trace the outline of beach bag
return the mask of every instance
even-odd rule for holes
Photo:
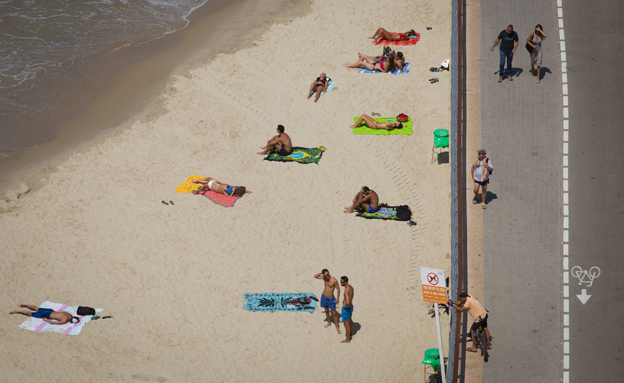
[[[406,114],[402,113],[401,114],[397,116],[397,120],[402,123],[404,123],[408,122],[409,118]]]
[[[96,313],[95,309],[90,307],[79,306],[77,310],[76,314],[80,316],[93,315],[97,314]]]
[[[529,53],[532,53],[534,49],[531,45],[527,42],[525,46],[525,47]]]

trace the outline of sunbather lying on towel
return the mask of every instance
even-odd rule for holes
[[[262,147],[263,151],[256,153],[260,155],[265,155],[274,152],[282,156],[289,156],[292,152],[292,142],[288,134],[284,133],[284,125],[278,125],[277,130],[278,134],[272,138],[268,141],[266,146]]]
[[[401,70],[405,62],[405,58],[402,52],[396,52],[388,46],[385,46],[382,51],[382,55],[378,56],[369,56],[358,52],[359,59],[366,62],[375,64],[381,62],[388,62],[388,56],[393,56],[396,69]]]
[[[359,206],[366,212],[370,213],[374,213],[378,210],[379,200],[377,193],[366,186],[363,186],[353,199],[353,204],[349,207],[345,207],[344,213],[353,213]]]
[[[375,43],[383,39],[390,41],[404,41],[417,36],[415,31],[412,29],[404,33],[392,33],[381,27],[380,27],[370,39],[373,39]]]
[[[385,122],[377,122],[371,117],[366,114],[362,114],[358,119],[355,124],[351,125],[349,128],[354,129],[358,126],[363,122],[365,122],[366,126],[372,129],[386,129],[384,130],[403,129],[403,125],[400,121],[390,122],[391,121]]]
[[[387,60],[383,61],[379,61],[375,63],[368,62],[360,58],[356,63],[344,66],[350,68],[365,68],[372,71],[380,71],[386,73],[390,72],[391,74],[396,68],[395,60],[394,56],[387,56]]]
[[[228,184],[222,183],[218,181],[211,177],[206,177],[201,179],[193,179],[192,182],[196,183],[207,184],[209,189],[215,192],[228,196],[234,196],[239,197],[244,195],[247,187],[241,186],[232,186]]]
[[[311,84],[307,98],[309,100],[315,90],[316,92],[315,98],[314,102],[317,102],[322,92],[325,92],[327,89],[331,80],[331,79],[327,77],[325,73],[321,73],[319,77],[318,77]]]
[[[65,324],[69,322],[76,323],[80,321],[79,317],[75,317],[70,314],[66,312],[57,312],[52,309],[48,308],[43,308],[32,305],[20,304],[19,307],[27,308],[33,312],[31,312],[14,310],[9,313],[12,314],[19,314],[31,317],[39,318],[46,322],[50,324],[57,325],[61,325]]]

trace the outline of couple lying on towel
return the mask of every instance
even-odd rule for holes
[[[392,122],[391,121],[383,122],[376,121],[371,117],[366,114],[362,114],[354,124],[350,126],[351,130],[357,128],[363,121],[367,127],[373,129],[386,129],[384,130],[403,129],[403,124],[399,121],[404,115],[397,116],[396,121]],[[405,122],[407,122],[407,116],[404,117],[406,118]]]
[[[369,56],[358,52],[358,61],[353,64],[347,65],[345,66],[349,68],[363,68],[374,71],[380,71],[386,73],[392,73],[397,69],[402,70],[406,60],[402,52],[396,52],[389,47],[384,47],[381,56]]]
[[[363,186],[353,199],[353,203],[350,207],[345,207],[344,213],[353,213],[356,209],[361,208],[368,213],[374,213],[378,210],[379,206],[379,198],[377,193],[366,186]]]

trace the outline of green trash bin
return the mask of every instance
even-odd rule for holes
[[[449,147],[449,131],[446,129],[438,129],[434,131],[434,148],[444,148]]]
[[[425,356],[422,362],[422,364],[430,365],[433,368],[434,372],[437,372],[440,365],[439,350],[440,349],[434,348],[425,351]]]

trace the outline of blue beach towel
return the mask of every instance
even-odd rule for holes
[[[328,92],[333,88],[335,84],[333,80],[330,80],[328,86],[327,90],[325,92],[321,92],[321,96]],[[316,94],[316,91],[313,91],[311,95],[312,96]]]
[[[395,69],[395,71],[391,72],[394,75],[407,75],[409,72],[411,66],[410,63],[405,63],[402,70]],[[379,73],[383,73],[385,72],[377,71],[373,71],[363,68],[357,73],[375,73],[375,74]]]
[[[243,308],[248,311],[257,312],[293,311],[314,313],[318,300],[313,293],[244,293]]]

